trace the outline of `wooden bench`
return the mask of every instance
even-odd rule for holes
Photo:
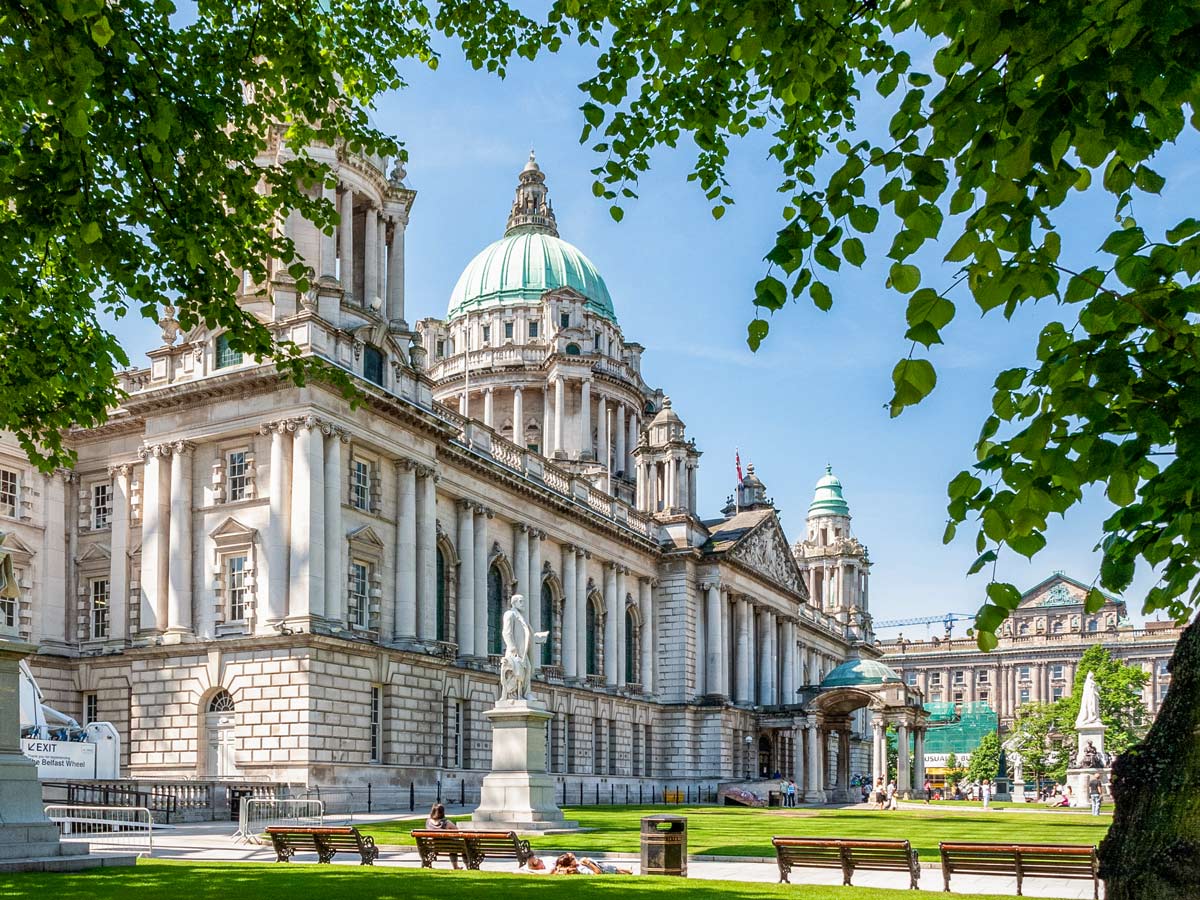
[[[525,866],[533,854],[528,841],[519,839],[514,831],[484,832],[480,831],[430,830],[415,830],[410,833],[416,842],[423,868],[431,868],[439,855],[461,855],[468,869],[477,870],[485,859],[514,859],[520,868]]]
[[[807,867],[841,869],[845,885],[851,885],[853,872],[857,869],[909,872],[911,889],[918,889],[920,870],[917,853],[906,840],[831,839],[796,837],[773,837],[772,842],[776,851],[781,883],[789,883],[788,875],[792,867]]]
[[[288,862],[296,852],[307,851],[317,852],[319,863],[329,863],[337,852],[355,851],[361,856],[361,865],[373,865],[379,853],[372,837],[362,835],[355,827],[312,827],[270,826],[266,830],[277,855],[277,862]]]
[[[1083,845],[1029,844],[1000,844],[973,842],[943,842],[939,844],[945,891],[950,891],[951,874],[971,874],[1015,876],[1017,881],[1017,896],[1022,895],[1022,882],[1025,877],[1088,879],[1093,880],[1094,900],[1099,900],[1099,866],[1096,847]]]

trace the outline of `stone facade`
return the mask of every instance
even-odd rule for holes
[[[73,430],[66,438],[79,457],[73,470],[39,475],[8,436],[0,437],[0,530],[8,532],[23,596],[0,612],[40,652],[30,662],[49,703],[73,716],[113,721],[123,737],[123,771],[132,777],[252,779],[312,784],[479,782],[489,765],[491,733],[483,714],[496,698],[499,613],[513,591],[528,595],[531,624],[552,635],[535,677],[535,693],[553,714],[548,733],[549,767],[556,778],[690,782],[743,778],[756,763],[803,778],[806,718],[797,696],[853,653],[878,655],[871,643],[864,566],[852,609],[813,604],[803,569],[757,479],[738,508],[708,521],[699,518],[695,474],[701,453],[661,391],[640,378],[640,346],[624,340],[611,308],[564,282],[536,296],[485,307],[468,299],[448,321],[427,319],[411,331],[405,317],[403,240],[415,194],[380,161],[317,148],[335,169],[343,225],[327,236],[294,215],[284,225],[313,272],[313,288],[303,294],[279,265],[265,284],[244,283],[244,307],[301,350],[350,372],[363,396],[356,406],[319,378],[297,387],[269,366],[233,354],[218,330],[181,331],[168,312],[148,366],[122,374],[128,398],[102,427]],[[509,227],[558,237],[543,185],[526,167]],[[524,337],[486,346],[485,326]]]
[[[1151,717],[1157,714],[1171,681],[1167,666],[1182,630],[1171,623],[1149,623],[1139,628],[1127,623],[1125,602],[1109,595],[1103,607],[1089,614],[1083,605],[1090,587],[1059,572],[1027,591],[1001,630],[998,647],[989,653],[980,652],[973,638],[913,640],[901,637],[881,643],[885,661],[904,676],[907,684],[919,688],[927,702],[987,702],[998,715],[1003,725],[1011,724],[1018,708],[1026,702],[1050,702],[1072,693],[1078,661],[1088,647],[1101,642],[1115,657],[1144,669],[1149,676],[1143,697]]]

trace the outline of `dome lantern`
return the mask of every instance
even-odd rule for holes
[[[848,505],[844,498],[840,480],[833,474],[831,465],[826,465],[826,473],[817,483],[813,499],[809,508],[809,515],[831,515],[848,517],[850,513]]]

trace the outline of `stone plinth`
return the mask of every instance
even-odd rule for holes
[[[480,805],[472,815],[471,828],[479,830],[543,831],[576,828],[578,823],[565,821],[556,801],[554,780],[546,773],[546,723],[553,715],[540,704],[526,701],[499,701],[495,707],[483,714],[493,724],[492,771],[483,779]]]
[[[0,638],[0,872],[48,870],[60,871],[90,868],[103,865],[133,865],[135,856],[107,856],[89,855],[85,844],[60,844],[57,826],[46,818],[42,800],[42,788],[35,763],[22,754],[20,744],[19,661],[35,650],[33,646]]]

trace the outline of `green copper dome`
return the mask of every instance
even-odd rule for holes
[[[449,303],[448,318],[452,319],[471,311],[504,305],[537,302],[545,292],[565,287],[571,288],[587,298],[589,310],[614,322],[616,318],[611,298],[604,281],[591,261],[573,245],[552,234],[526,227],[509,233],[480,252],[466,267],[454,288]]]
[[[822,513],[845,516],[850,516],[850,511],[842,493],[842,486],[840,480],[832,474],[831,465],[826,465],[826,473],[817,483],[813,500],[809,508],[809,514]]]
[[[821,681],[820,688],[849,687],[879,685],[886,683],[899,683],[903,680],[897,672],[881,662],[870,659],[850,659],[835,668]]]

